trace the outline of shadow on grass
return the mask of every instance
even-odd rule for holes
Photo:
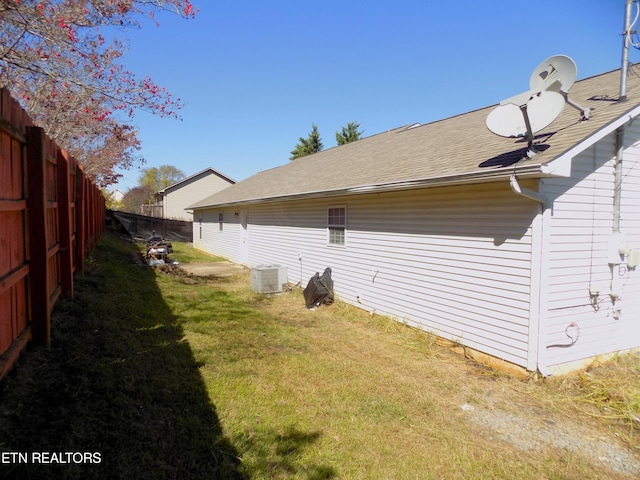
[[[297,460],[299,455],[308,447],[317,441],[321,436],[321,432],[305,432],[290,426],[285,432],[277,432],[270,429],[264,430],[259,433],[252,432],[243,439],[242,443],[246,449],[252,451],[256,456],[255,464],[249,467],[264,474],[270,473],[272,477],[280,478],[294,477],[298,479],[301,475],[310,480],[327,480],[337,477],[337,471],[329,465],[304,464]]]
[[[108,234],[103,237],[87,264],[85,274],[76,276],[76,293],[73,301],[60,301],[52,320],[52,345],[50,349],[30,348],[0,387],[0,477],[27,479],[91,478],[172,479],[205,478],[242,479],[239,456],[235,448],[224,436],[215,407],[210,401],[189,344],[183,340],[182,328],[163,300],[152,271],[132,265],[129,246]],[[8,452],[18,452],[20,456],[7,457]]]

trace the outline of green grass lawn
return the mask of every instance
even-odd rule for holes
[[[533,453],[471,421],[462,404],[493,414],[492,418],[544,411],[544,425],[581,424],[640,456],[638,437],[638,357],[622,357],[614,364],[563,379],[521,381],[489,370],[439,346],[431,336],[339,303],[312,312],[305,309],[300,290],[268,297],[250,291],[248,274],[225,279],[201,278],[136,266],[132,246],[106,234],[86,264],[86,274],[76,276],[76,297],[59,303],[53,318],[52,347],[47,350],[32,347],[0,386],[0,452],[99,452],[100,464],[0,464],[0,474],[8,478],[255,479],[629,479],[575,450],[560,450],[546,444]],[[173,245],[180,263],[217,260],[193,250],[186,244]],[[614,408],[614,397],[623,404]]]

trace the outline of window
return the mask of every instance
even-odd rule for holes
[[[328,210],[328,221],[329,245],[345,245],[346,215],[346,207],[330,207]]]
[[[219,227],[219,231],[223,231],[223,213],[219,213],[218,216]]]

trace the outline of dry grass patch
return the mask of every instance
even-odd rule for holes
[[[305,310],[300,290],[271,296],[258,295],[248,290],[248,277],[237,276],[233,281],[216,284],[216,288],[235,294],[261,312],[272,330],[259,333],[261,358],[250,358],[257,338],[247,335],[240,341],[247,346],[246,355],[232,366],[206,365],[202,375],[213,380],[209,392],[222,413],[223,423],[241,452],[246,469],[254,478],[311,478],[307,466],[326,475],[313,478],[537,478],[624,478],[634,470],[608,468],[615,458],[592,458],[592,451],[582,455],[580,437],[573,443],[555,444],[553,428],[545,431],[540,425],[560,425],[569,415],[577,425],[585,422],[561,404],[567,397],[545,382],[526,382],[509,377],[467,360],[438,345],[433,337],[383,317],[373,316],[340,302],[314,311]],[[283,457],[278,439],[290,439],[290,435],[307,439]],[[605,429],[604,437],[617,446],[617,438]],[[588,428],[598,428],[601,424],[593,423]],[[531,435],[536,429],[544,434]]]
[[[616,435],[621,436],[626,443],[636,450],[640,452],[640,351],[624,355],[616,355],[609,359],[595,362],[586,370],[575,372],[563,378],[555,379],[550,383],[566,395],[572,406],[579,415],[606,421],[612,421],[617,425],[626,426],[624,430],[616,429]]]

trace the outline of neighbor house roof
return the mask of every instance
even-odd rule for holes
[[[236,184],[235,180],[222,174],[213,168],[209,167],[199,172],[185,178],[156,192],[156,193],[161,195],[169,191],[174,190],[179,188],[190,181],[195,179],[198,177],[204,177],[213,174],[217,176],[231,184]]]
[[[521,138],[506,138],[497,136],[487,129],[485,121],[495,105],[427,124],[401,127],[291,161],[284,165],[258,173],[195,204],[191,208],[252,203],[280,199],[304,198],[345,194],[461,183],[473,183],[508,177],[514,172],[523,177],[563,174],[559,165],[576,154],[576,145],[581,151],[640,112],[640,65],[630,66],[627,84],[627,101],[619,101],[620,69],[576,82],[570,90],[569,98],[583,107],[591,109],[590,119],[581,121],[581,111],[566,105],[557,119],[536,135],[536,143],[541,143],[540,151],[531,158],[524,156],[528,144]],[[506,98],[514,92],[504,92]]]

